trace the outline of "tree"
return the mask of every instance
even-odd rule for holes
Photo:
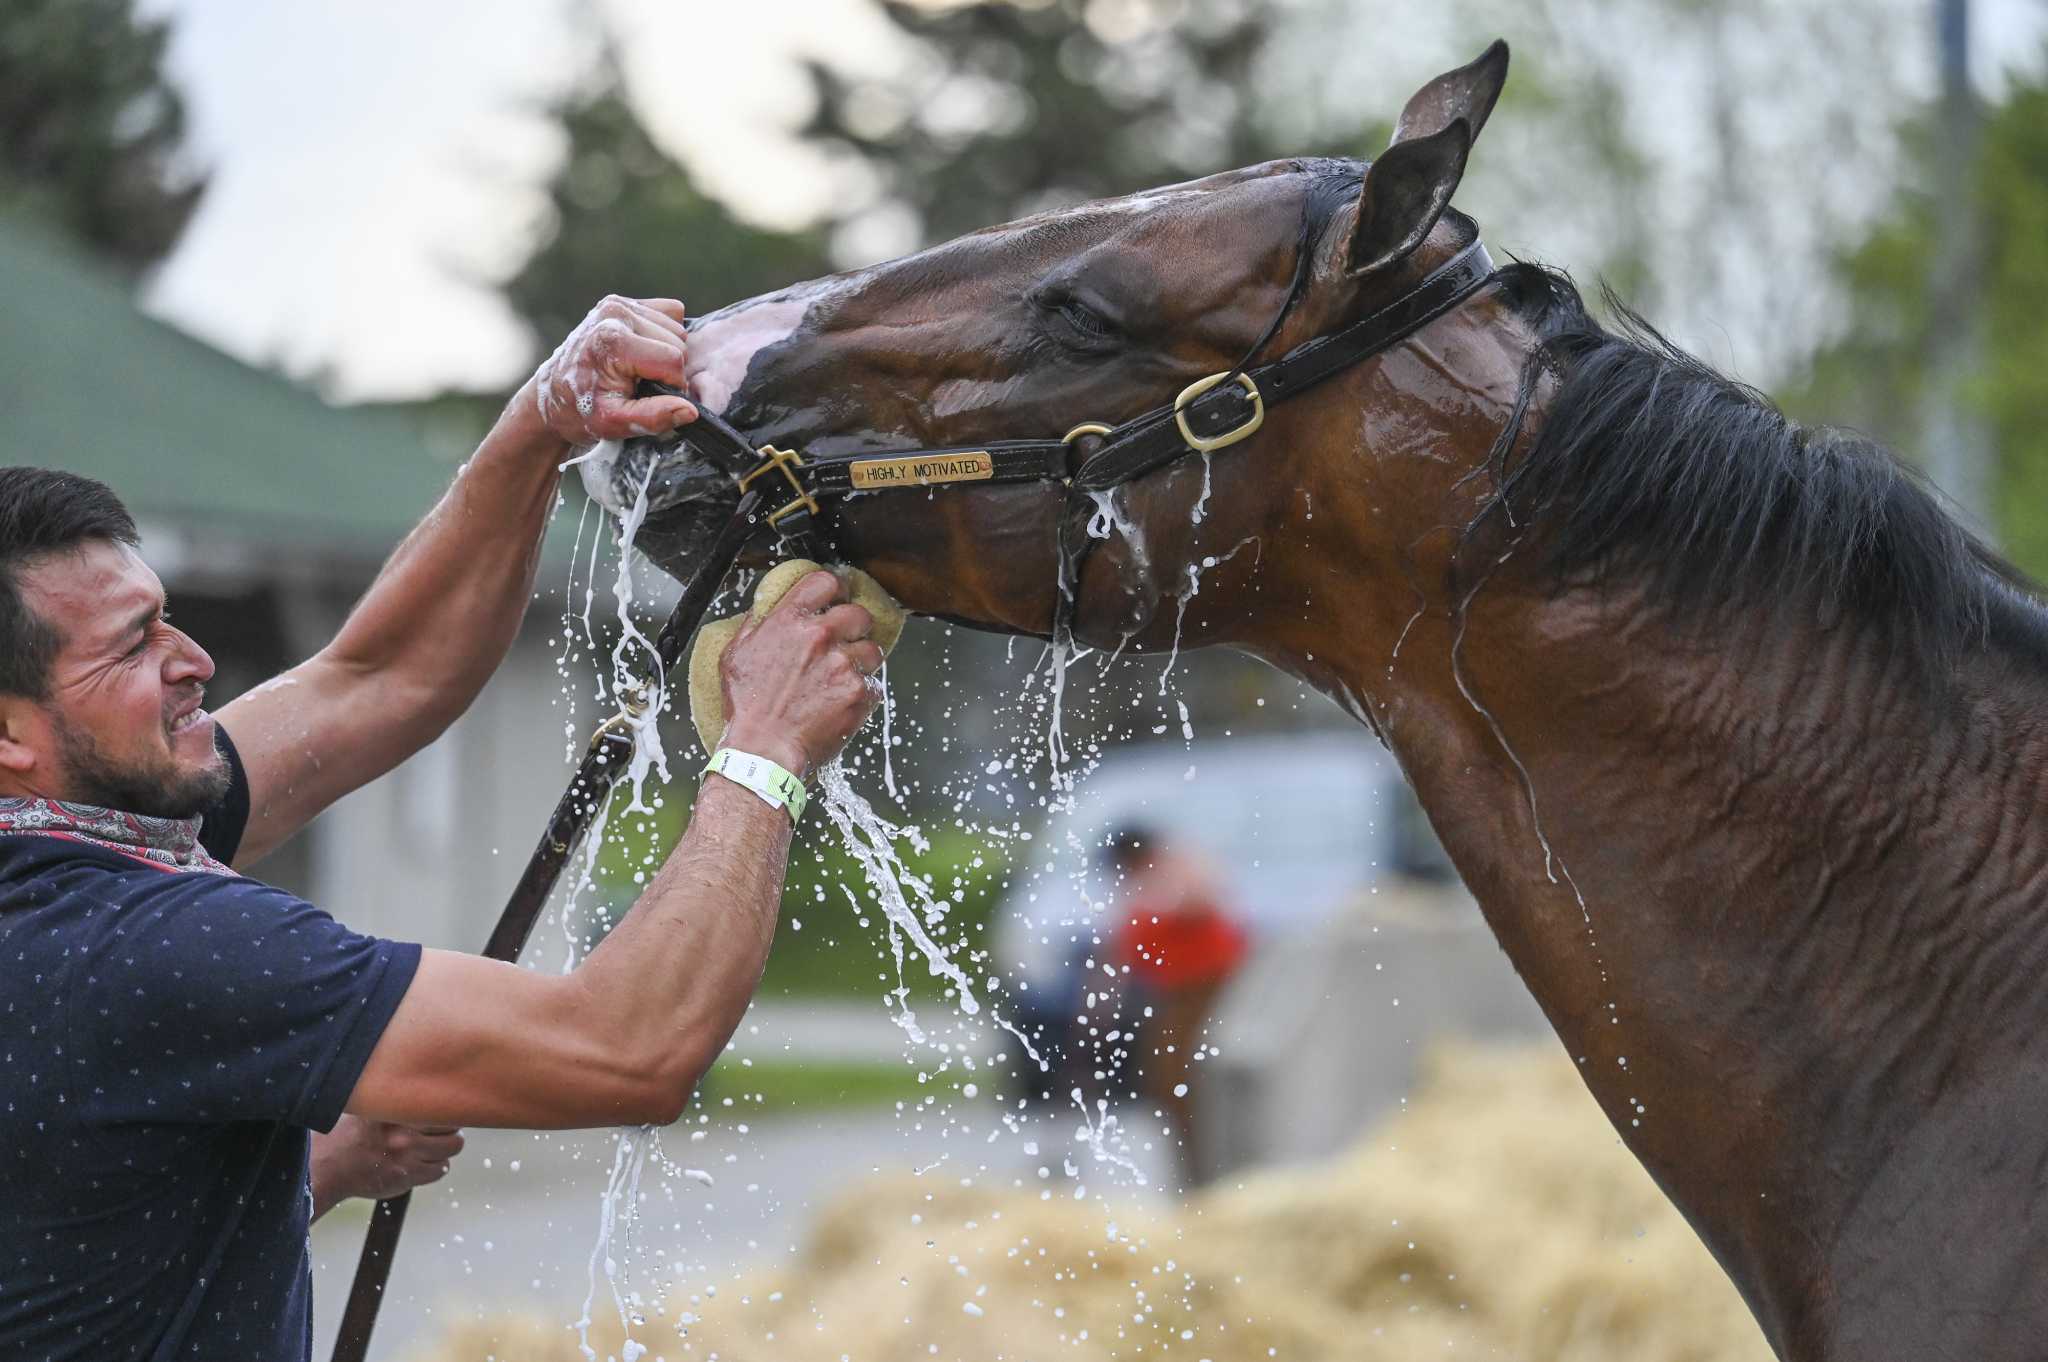
[[[807,135],[850,152],[874,171],[878,202],[848,211],[906,215],[922,243],[1045,208],[1287,156],[1377,156],[1400,104],[1425,77],[1469,59],[1498,35],[1514,46],[1514,72],[1457,200],[1482,221],[1495,248],[1605,279],[1684,340],[1754,379],[1771,382],[1808,355],[1829,301],[1809,282],[1843,236],[1862,230],[1892,179],[1892,132],[1907,95],[1897,29],[1923,0],[1876,0],[1848,7],[1822,0],[1658,0],[1589,9],[1581,0],[1455,0],[1429,7],[1366,6],[1351,0],[994,0],[952,7],[884,0],[884,11],[923,57],[888,82],[812,67],[820,105]]]
[[[203,191],[204,179],[181,162],[185,122],[182,102],[160,73],[167,26],[136,21],[130,0],[13,0],[0,11],[0,198],[63,227],[127,271],[136,272],[161,259],[177,240]]]
[[[688,173],[653,141],[628,102],[614,73],[560,111],[569,151],[549,186],[555,221],[540,245],[503,287],[509,302],[539,337],[560,337],[582,319],[594,300],[608,293],[682,298],[698,313],[824,272],[828,266],[819,234],[773,232],[744,225],[696,187]]]
[[[2041,378],[2048,369],[2048,78],[2016,85],[1983,126],[1977,185],[1981,226],[1984,365],[1964,394],[1989,425],[1996,453],[1994,519],[2000,539],[2016,562],[2037,576],[2048,576],[2048,383]],[[1841,338],[1819,352],[1804,383],[1788,400],[1803,415],[1853,424],[1911,452],[1929,377],[1935,305],[1928,268],[1935,249],[1936,205],[1923,187],[1900,190],[1891,214],[1841,259],[1839,269],[1849,300],[1849,319]],[[1933,154],[1933,141],[1924,123],[1910,135],[1920,163]]]
[[[1145,24],[1137,6],[1128,32],[1101,17],[1116,6],[1064,0],[1033,6],[994,2],[939,10],[901,0],[883,0],[886,14],[926,55],[905,83],[851,78],[820,62],[809,67],[820,102],[804,136],[854,152],[877,173],[882,200],[915,215],[919,237],[928,243],[1054,205],[1113,195],[1279,156],[1309,154],[1323,148],[1284,142],[1257,114],[1253,74],[1276,27],[1274,0],[1203,0],[1176,24]]]

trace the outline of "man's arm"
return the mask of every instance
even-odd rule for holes
[[[555,502],[561,463],[574,446],[671,428],[695,418],[695,407],[678,397],[632,397],[641,377],[684,384],[683,305],[671,300],[608,299],[601,303],[515,396],[440,502],[400,545],[331,644],[303,664],[238,698],[220,712],[243,758],[251,794],[250,816],[235,863],[253,864],[338,798],[385,773],[438,736],[468,707],[510,648],[532,592],[542,534]]]
[[[684,837],[629,913],[582,965],[568,975],[550,976],[458,953],[429,950],[358,1080],[346,1109],[355,1114],[414,1125],[548,1128],[670,1122],[682,1111],[699,1078],[722,1051],[755,989],[774,933],[790,836],[788,815],[721,775],[706,778]],[[881,651],[865,637],[871,622],[830,573],[819,572],[798,583],[767,618],[744,629],[728,650],[723,668],[732,720],[725,742],[802,774],[837,752],[875,703],[868,679],[881,665]]]

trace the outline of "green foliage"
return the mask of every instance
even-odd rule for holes
[[[813,1059],[749,1062],[728,1052],[708,1071],[695,1096],[699,1110],[741,1120],[775,1119],[810,1111],[887,1105],[898,1102],[913,1104],[930,1097],[955,1097],[961,1080],[957,1073],[926,1074],[920,1082],[920,1071],[908,1062],[838,1062]]]
[[[551,341],[565,335],[604,294],[679,297],[697,314],[825,272],[827,263],[818,234],[774,232],[746,226],[698,189],[687,172],[655,144],[612,77],[559,112],[569,143],[568,155],[548,187],[555,219],[545,241],[503,287],[509,302],[538,335]]]
[[[881,997],[898,985],[884,917],[860,865],[843,847],[815,799],[792,846],[779,923],[760,988],[763,997]],[[926,928],[971,978],[981,973],[971,963],[984,946],[1009,865],[1002,846],[956,828],[942,827],[931,832],[928,849],[920,855],[898,846],[908,870],[927,884],[934,899],[952,902],[943,920]],[[627,794],[618,793],[595,875],[601,905],[592,940],[607,933],[654,874],[681,835],[693,797],[693,787],[680,780],[660,791],[661,806],[650,816],[620,814]],[[914,1001],[940,998],[948,985],[931,975],[913,945],[905,939],[902,978]]]
[[[935,59],[916,89],[848,78],[820,63],[810,67],[821,103],[804,135],[858,152],[882,177],[884,197],[914,212],[924,241],[941,240],[1048,206],[1114,195],[1283,155],[1311,154],[1318,148],[1280,143],[1259,119],[1249,93],[1278,8],[1272,0],[1192,3],[1185,18],[1142,41],[1111,41],[1085,21],[1085,0],[1056,0],[1042,5],[978,4],[946,8],[885,0],[886,15]]]
[[[165,24],[137,22],[129,0],[11,0],[0,12],[0,201],[52,221],[126,270],[139,270],[165,256],[180,235],[203,189],[203,180],[176,165],[184,131],[184,110],[176,93],[163,79],[159,68],[166,39]]]
[[[1977,185],[1980,215],[1984,365],[1962,394],[1989,425],[1996,453],[1996,528],[2009,555],[2032,575],[2048,578],[2048,384],[2041,375],[2048,370],[2048,84],[2039,79],[2016,88],[1983,127]],[[1799,413],[1858,426],[1909,452],[1919,437],[1918,418],[1931,370],[1930,340],[1936,321],[1928,271],[1936,250],[1936,205],[1922,188],[1902,189],[1892,214],[1840,263],[1850,296],[1851,322],[1844,337],[1817,355],[1807,382],[1787,400]],[[1920,133],[1922,163],[1933,154],[1931,139]]]
[[[806,817],[807,829],[792,852],[782,916],[763,983],[764,996],[880,995],[898,986],[885,920],[859,864],[841,848],[819,811]],[[972,979],[982,973],[971,963],[983,949],[1008,865],[1001,846],[956,828],[942,827],[931,832],[928,852],[903,855],[909,871],[927,883],[934,899],[953,903],[942,922],[926,925],[931,934]],[[939,998],[948,987],[930,974],[913,944],[904,939],[902,979],[914,1000]]]

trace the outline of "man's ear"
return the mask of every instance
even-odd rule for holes
[[[47,724],[36,711],[36,706],[25,698],[12,695],[0,695],[0,775],[26,777],[43,763],[43,741],[47,736]]]
[[[1368,167],[1361,187],[1356,220],[1347,251],[1347,270],[1357,275],[1399,262],[1423,242],[1447,206],[1462,176],[1472,139],[1466,121],[1457,118],[1438,132],[1396,143]]]
[[[1462,118],[1469,128],[1469,140],[1475,142],[1496,102],[1506,79],[1509,62],[1509,50],[1505,41],[1497,39],[1473,62],[1434,78],[1410,98],[1395,126],[1391,145],[1443,131],[1454,121]]]

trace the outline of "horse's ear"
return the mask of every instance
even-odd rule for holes
[[[1391,145],[1443,131],[1453,121],[1462,118],[1468,126],[1470,139],[1476,141],[1505,83],[1509,62],[1509,49],[1504,40],[1496,39],[1475,61],[1431,80],[1408,101],[1394,129]]]
[[[1468,126],[1461,117],[1435,133],[1396,143],[1368,167],[1360,192],[1357,217],[1347,251],[1347,269],[1354,274],[1372,271],[1402,259],[1421,244],[1448,205],[1463,173],[1472,138]]]

